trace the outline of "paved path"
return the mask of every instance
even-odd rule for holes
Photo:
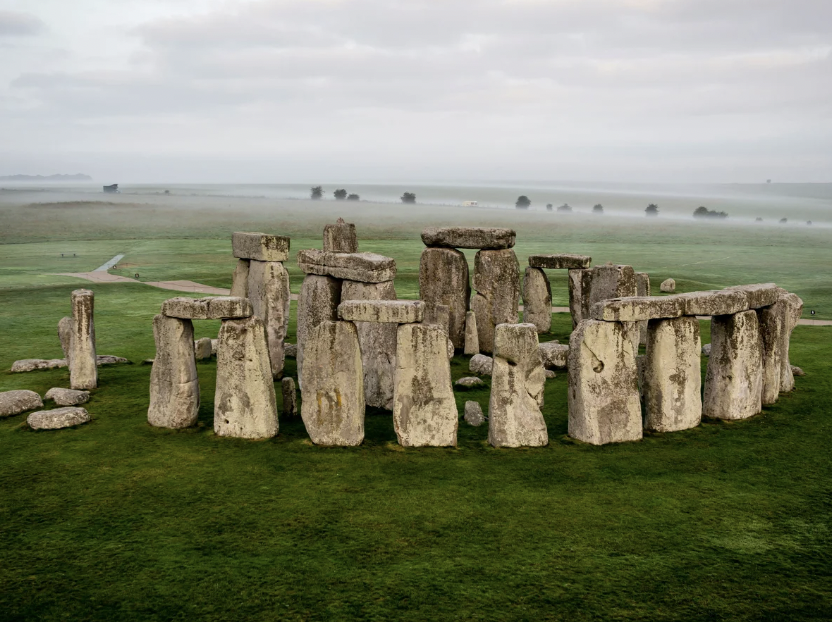
[[[123,254],[119,254],[114,257],[110,260],[95,270],[97,272],[105,272],[116,265],[125,255]]]

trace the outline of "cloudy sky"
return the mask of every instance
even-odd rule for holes
[[[71,0],[0,0],[0,174],[87,172],[99,180],[231,182],[529,180],[683,181],[687,182],[832,181],[832,0]]]

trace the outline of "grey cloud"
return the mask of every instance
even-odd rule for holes
[[[41,20],[34,16],[26,13],[6,11],[0,11],[0,37],[28,36],[40,34],[45,29],[45,25]]]

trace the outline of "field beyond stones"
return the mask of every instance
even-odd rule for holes
[[[292,235],[292,251],[321,246],[321,229],[340,215],[357,224],[360,249],[395,257],[399,271],[396,286],[400,298],[418,298],[419,231],[428,224],[508,225],[518,230],[517,254],[522,267],[532,252],[572,252],[592,255],[594,263],[626,263],[651,274],[654,292],[663,278],[674,277],[679,292],[770,280],[800,295],[818,318],[832,319],[832,229],[739,224],[439,207],[207,197],[112,196],[13,192],[0,194],[0,316],[4,327],[0,360],[0,390],[68,387],[68,370],[9,374],[14,359],[60,357],[56,322],[69,312],[70,291],[84,286],[94,289],[98,353],[125,356],[136,364],[100,368],[99,386],[87,406],[94,421],[75,429],[37,433],[26,428],[24,415],[0,420],[0,620],[383,620],[468,619],[493,620],[832,620],[832,411],[832,327],[799,326],[792,336],[791,361],[806,371],[793,391],[755,417],[741,422],[707,421],[693,431],[647,435],[642,442],[592,447],[567,438],[566,374],[547,382],[544,410],[551,444],[540,449],[498,450],[487,445],[487,428],[460,423],[458,449],[403,449],[397,443],[389,413],[368,408],[365,444],[355,449],[312,446],[300,419],[280,419],[280,435],[264,443],[214,437],[212,430],[215,361],[197,363],[202,394],[198,428],[175,432],[146,425],[150,368],[137,363],[154,355],[151,319],[164,299],[180,294],[137,284],[90,284],[58,273],[89,271],[124,252],[118,273],[148,281],[184,279],[229,288],[234,264],[229,236],[235,229]],[[551,339],[569,340],[570,316],[555,313]],[[549,271],[556,306],[567,302],[565,276]],[[473,398],[487,410],[488,388],[456,392],[458,406]],[[195,322],[196,337],[216,337],[220,322]],[[453,379],[469,374],[465,355],[452,360]],[[295,294],[303,277],[293,260],[287,263]],[[295,342],[294,301],[288,341]],[[709,323],[701,322],[703,343],[709,343]],[[287,359],[286,375],[295,375],[295,360]]]

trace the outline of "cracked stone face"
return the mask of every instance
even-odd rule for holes
[[[470,295],[469,270],[465,255],[459,250],[448,248],[425,248],[421,254],[419,279],[420,297],[427,305],[444,305],[448,307],[448,335],[456,348],[464,348],[466,314],[468,310]]]
[[[523,285],[523,303],[524,307],[523,316],[524,322],[534,324],[538,333],[548,333],[551,327],[551,305],[552,301],[550,281],[542,269],[527,267],[524,274]]]
[[[148,411],[148,423],[153,426],[178,429],[196,425],[200,401],[200,392],[195,360],[193,333],[193,325],[191,320],[170,317],[160,314],[154,317],[153,326],[156,349],[156,354],[151,371],[150,388],[150,401]]]

